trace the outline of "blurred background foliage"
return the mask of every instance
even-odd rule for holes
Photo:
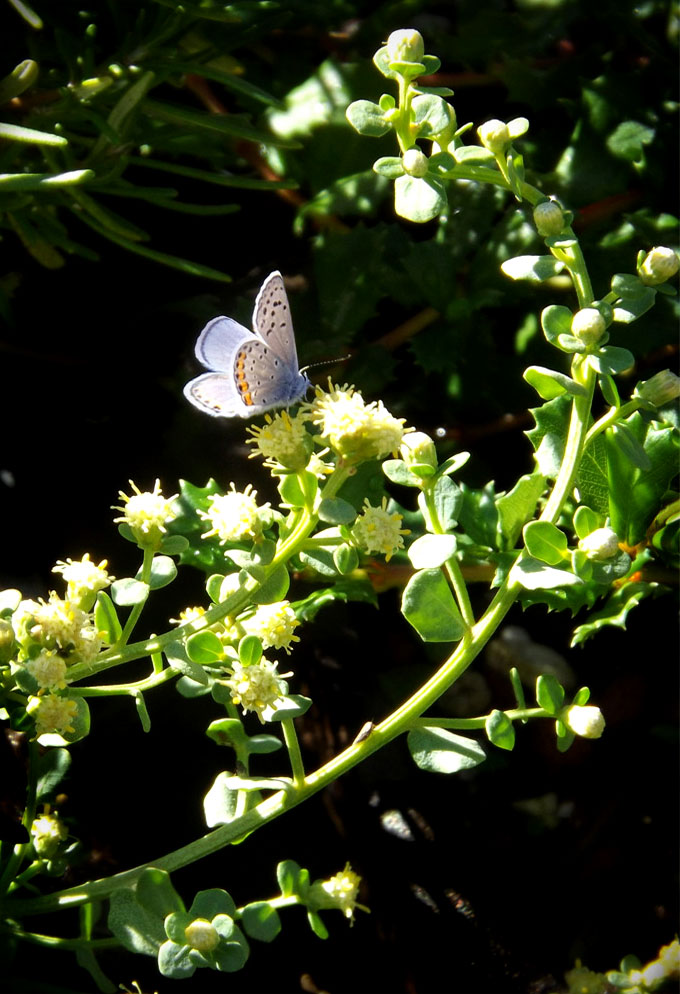
[[[520,376],[526,364],[554,365],[537,323],[542,306],[575,303],[566,283],[512,284],[498,270],[504,258],[541,247],[527,213],[498,191],[460,182],[450,187],[449,217],[420,226],[395,218],[389,185],[370,170],[375,158],[396,152],[390,139],[362,139],[345,121],[346,104],[390,88],[371,64],[372,54],[394,28],[416,27],[443,64],[436,83],[452,87],[459,124],[526,116],[531,130],[519,143],[532,181],[572,209],[598,294],[606,293],[612,272],[633,272],[638,249],[677,244],[677,5],[663,0],[489,0],[403,0],[399,2],[247,0],[231,4],[194,0],[97,0],[88,4],[1,0],[0,229],[0,418],[0,508],[5,527],[0,581],[38,597],[55,584],[49,568],[60,557],[108,557],[116,576],[137,568],[106,512],[130,477],[145,488],[159,475],[168,494],[180,479],[271,486],[245,452],[243,426],[205,418],[182,400],[181,386],[197,372],[193,344],[205,321],[224,312],[248,325],[256,290],[269,271],[279,268],[287,279],[301,362],[335,361],[315,375],[350,382],[422,431],[438,431],[443,456],[464,447],[474,454],[462,475],[468,485],[507,488],[532,466],[526,409],[538,400]],[[676,903],[675,825],[662,796],[674,694],[648,709],[635,647],[665,615],[663,601],[646,605],[631,626],[624,659],[620,632],[609,632],[578,656],[579,681],[589,683],[612,723],[596,754],[574,748],[567,763],[540,733],[478,781],[449,784],[444,812],[429,809],[432,781],[396,784],[387,759],[348,780],[366,803],[355,811],[343,807],[344,785],[329,794],[330,825],[343,823],[336,865],[313,867],[313,876],[371,857],[373,917],[380,941],[396,951],[354,977],[358,958],[335,957],[336,989],[393,992],[410,976],[419,990],[441,990],[441,950],[457,928],[468,953],[456,968],[455,990],[519,990],[587,953],[597,932],[602,970],[630,951],[648,959],[670,938],[667,919]],[[385,710],[402,680],[421,679],[433,663],[384,627],[370,648],[374,609],[361,606],[357,623],[335,615],[333,630],[313,629],[307,670],[302,642],[295,671],[306,674],[321,711],[342,708],[340,727],[308,727],[303,744],[323,761],[331,738]],[[652,311],[611,339],[639,357],[629,385],[675,363],[677,302],[661,297]],[[133,792],[116,813],[109,807],[115,755],[98,770],[89,799],[107,811],[109,838],[117,839],[112,870],[140,856],[125,850]],[[555,859],[556,837],[561,847],[578,838],[563,867],[575,886],[539,907],[521,882]],[[412,801],[413,850],[381,831],[373,816],[398,790]],[[469,856],[469,872],[418,828],[418,810],[425,811],[442,843],[449,837],[451,805],[467,806],[472,791],[475,809],[455,831]],[[169,589],[156,630],[202,592],[199,575]],[[569,619],[539,616],[532,634],[564,649],[569,640]],[[290,820],[293,837],[328,833],[328,817],[318,808]],[[203,831],[198,811],[167,826],[167,848]],[[258,886],[268,895],[276,859],[306,857],[275,844],[262,861]],[[645,809],[631,817],[629,770],[646,767]],[[160,714],[159,765],[177,720]],[[408,876],[408,926],[397,915]],[[526,794],[530,775],[533,807],[507,809]],[[369,679],[356,670],[369,655],[378,668]],[[581,786],[578,762],[591,762],[591,781]],[[327,945],[307,959],[322,971]],[[602,842],[616,831],[616,850],[603,855]],[[601,784],[609,784],[607,806],[600,805]],[[282,976],[278,990],[299,989]],[[363,694],[347,688],[361,677]],[[448,878],[455,890],[437,895]],[[397,881],[394,860],[406,868]]]

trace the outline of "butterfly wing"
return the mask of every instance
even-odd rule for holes
[[[250,416],[250,411],[244,406],[231,373],[209,372],[196,377],[186,384],[183,391],[186,398],[197,408],[204,413],[217,417],[223,417]]]
[[[253,331],[258,337],[284,360],[287,366],[297,372],[299,368],[292,322],[288,300],[281,274],[276,270],[266,278],[258,294],[253,314]]]
[[[209,369],[226,373],[231,373],[234,367],[234,359],[239,349],[245,341],[254,338],[253,333],[242,325],[227,316],[219,316],[208,322],[200,334],[195,347],[195,354],[199,361]]]

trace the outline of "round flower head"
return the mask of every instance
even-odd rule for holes
[[[579,541],[579,547],[586,555],[588,559],[602,561],[613,558],[619,552],[619,540],[615,531],[608,527],[602,527],[595,530]]]
[[[584,345],[589,346],[595,345],[602,337],[606,330],[606,322],[598,309],[591,307],[585,307],[576,312],[572,318],[571,327],[572,334],[581,341]]]
[[[680,377],[667,368],[657,373],[637,387],[635,393],[645,405],[655,408],[663,406],[680,397]]]
[[[26,670],[34,677],[41,690],[48,690],[65,689],[67,682],[65,678],[67,667],[65,660],[54,652],[43,651],[36,658],[26,661],[24,665]]]
[[[192,948],[197,950],[202,953],[210,952],[220,943],[220,936],[212,923],[205,919],[196,919],[185,928],[184,932],[187,944]]]
[[[548,200],[537,205],[533,211],[533,217],[538,233],[543,237],[557,236],[563,229],[565,225],[565,218],[561,207],[556,201]]]
[[[507,124],[497,119],[493,119],[478,127],[477,131],[478,135],[483,145],[493,153],[502,152],[506,146],[511,142],[511,136]]]
[[[92,624],[90,615],[68,600],[63,600],[54,592],[50,592],[49,602],[21,602],[13,619],[22,608],[26,614],[20,614],[18,621],[24,632],[32,639],[51,649],[58,649],[68,653],[68,663],[78,660],[88,662],[98,653],[101,647],[101,637]],[[21,640],[21,635],[17,630],[17,637]]]
[[[665,282],[677,273],[680,265],[677,254],[671,248],[660,246],[652,249],[646,256],[639,267],[638,272],[642,282],[648,285],[656,285]]]
[[[263,527],[261,513],[270,507],[269,502],[259,507],[256,500],[257,493],[249,483],[242,492],[237,491],[231,482],[229,491],[223,495],[214,495],[209,498],[210,508],[206,511],[199,510],[199,517],[210,523],[211,527],[202,537],[218,536],[220,543],[245,539],[255,539],[261,534]]]
[[[584,706],[573,705],[567,709],[564,720],[570,730],[579,736],[594,739],[602,736],[605,726],[605,720],[599,708],[591,705]]]
[[[316,387],[316,396],[311,405],[312,420],[319,425],[324,442],[335,452],[348,462],[356,464],[371,459],[384,457],[389,454],[396,454],[405,432],[403,419],[395,419],[379,401],[366,404],[361,396],[350,386],[336,387],[329,381],[328,392]]]
[[[51,572],[61,573],[67,584],[67,595],[68,599],[77,603],[85,601],[93,603],[94,599],[93,595],[109,586],[115,578],[106,572],[107,560],[103,560],[97,565],[90,560],[90,556],[86,553],[81,560],[75,562],[69,558],[65,561],[58,561]]]
[[[271,648],[281,648],[290,653],[290,643],[299,641],[299,637],[293,634],[295,629],[300,623],[288,601],[284,601],[276,603],[258,606],[254,614],[241,622],[247,634],[257,636],[260,640],[264,649]]]
[[[380,507],[373,507],[366,497],[362,513],[351,528],[351,534],[354,541],[361,550],[368,553],[380,553],[385,555],[387,562],[403,545],[403,535],[410,534],[408,530],[399,528],[402,520],[401,514],[387,512],[387,499],[383,497]]]
[[[265,464],[275,470],[281,469],[299,471],[306,467],[312,450],[312,440],[306,429],[306,423],[309,418],[308,412],[302,409],[293,418],[286,409],[274,415],[265,414],[265,425],[249,427],[245,430],[253,436],[246,441],[258,449],[250,454],[251,459],[260,453],[265,459]]]
[[[35,723],[37,736],[49,733],[56,733],[61,734],[74,732],[74,727],[72,723],[77,713],[77,706],[76,701],[52,694],[39,697],[31,697],[25,711],[33,716]]]
[[[31,826],[30,832],[36,854],[40,857],[48,859],[55,855],[60,843],[68,837],[68,829],[56,815],[50,814],[48,807],[44,814],[35,818]]]
[[[163,497],[160,488],[160,481],[156,479],[153,492],[141,492],[133,481],[129,481],[134,494],[129,496],[120,490],[119,495],[124,503],[124,507],[113,507],[123,512],[123,517],[114,518],[114,522],[123,522],[129,526],[138,544],[142,547],[159,548],[168,522],[175,518],[176,514],[172,506],[178,495],[176,494],[169,498]]]
[[[246,666],[237,661],[232,664],[232,676],[224,682],[231,692],[232,702],[242,706],[244,713],[251,711],[256,712],[260,721],[264,723],[263,711],[285,695],[288,690],[288,684],[276,673],[277,664],[262,658],[260,662]]]
[[[388,37],[386,45],[387,51],[390,61],[395,62],[405,62],[420,63],[424,55],[424,41],[420,32],[415,29],[402,29],[392,32]]]
[[[334,908],[341,911],[352,923],[356,907],[365,910],[369,910],[357,903],[358,890],[361,878],[347,863],[342,871],[325,881],[315,881],[310,891],[311,904],[315,909]]]
[[[402,166],[406,174],[418,178],[422,178],[427,174],[429,166],[427,157],[419,147],[413,147],[404,152],[402,159]]]

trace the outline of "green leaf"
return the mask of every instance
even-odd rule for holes
[[[568,420],[572,402],[565,396],[547,402],[539,408],[529,410],[536,422],[536,428],[525,432],[535,450],[535,456],[539,469],[545,478],[555,478],[559,471],[562,461],[567,431]]]
[[[394,180],[405,173],[401,157],[387,156],[378,158],[373,164],[372,168],[375,173],[390,180]]]
[[[505,275],[514,280],[524,279],[535,282],[542,282],[559,274],[564,268],[565,264],[559,261],[550,255],[544,256],[524,255],[505,260],[501,265],[501,270]]]
[[[338,573],[332,553],[324,549],[311,548],[299,553],[299,558],[303,565],[308,567],[322,577],[331,578],[337,577]]]
[[[313,910],[307,909],[307,918],[312,930],[317,937],[324,940],[328,938],[329,933],[318,912]]]
[[[352,524],[356,518],[357,512],[353,505],[346,501],[340,498],[323,498],[319,504],[318,515],[320,520],[328,523],[337,525],[344,524]]]
[[[358,568],[359,564],[359,558],[357,550],[352,546],[347,544],[343,544],[334,548],[333,555],[333,562],[338,572],[342,575],[348,575]]]
[[[620,123],[609,135],[606,140],[607,148],[615,157],[636,163],[644,162],[644,147],[652,143],[655,136],[655,130],[635,120],[627,120]]]
[[[203,132],[212,132],[229,137],[234,137],[281,148],[298,148],[300,143],[279,136],[271,131],[265,131],[254,127],[244,115],[236,114],[217,114],[199,111],[146,98],[143,103],[143,108],[150,116],[179,127],[185,131],[199,135]]]
[[[136,711],[144,732],[149,733],[151,726],[151,722],[142,692],[138,690],[134,690],[133,695]]]
[[[196,966],[190,957],[192,950],[188,945],[180,945],[168,939],[163,943],[158,951],[158,969],[161,975],[173,979],[183,979],[194,974]]]
[[[629,613],[645,598],[658,596],[664,589],[660,584],[654,582],[632,581],[625,584],[611,594],[602,609],[590,615],[585,623],[575,628],[571,644],[572,647],[582,643],[604,628],[610,626],[622,629],[626,628]]]
[[[581,501],[591,507],[604,518],[608,514],[610,496],[609,492],[607,458],[605,439],[601,433],[588,446],[584,452],[577,476],[577,489]]]
[[[544,400],[551,400],[565,393],[576,395],[585,396],[586,392],[584,387],[565,374],[539,366],[530,366],[523,373],[524,378],[539,394]]]
[[[170,642],[165,649],[165,653],[168,663],[172,668],[177,670],[194,682],[199,684],[204,687],[209,686],[209,678],[201,666],[188,658],[185,648],[180,642]],[[203,633],[195,633],[199,635]]]
[[[405,618],[416,630],[424,642],[446,642],[457,641],[464,635],[466,628],[450,589],[440,569],[427,569],[417,572],[407,583],[402,596],[401,610]]]
[[[531,556],[551,566],[561,564],[568,556],[568,541],[566,535],[554,525],[549,522],[541,521],[534,521],[528,523],[524,529],[523,535],[526,547]]]
[[[301,695],[292,694],[282,697],[275,707],[271,706],[266,708],[263,715],[266,721],[280,721],[297,718],[306,713],[312,703],[311,699],[305,697]]]
[[[286,860],[281,862],[277,866],[277,879],[280,890],[283,897],[290,897],[294,895],[299,896],[304,902],[310,887],[309,871],[300,867],[294,860]]]
[[[50,799],[58,786],[67,774],[71,763],[71,755],[67,748],[53,748],[38,756],[35,771],[37,779],[36,790],[36,802],[43,803]]]
[[[581,578],[566,570],[557,569],[547,565],[540,561],[529,556],[522,556],[513,566],[509,576],[513,582],[519,582],[527,590],[537,590],[557,588],[564,586],[582,584]]]
[[[189,636],[185,643],[186,652],[189,659],[193,662],[199,664],[211,664],[224,659],[224,647],[216,634],[212,631],[202,630]]]
[[[645,292],[634,298],[625,298],[617,303],[613,309],[613,320],[618,323],[630,324],[636,320],[654,306],[656,294],[658,288],[649,287],[645,287]]]
[[[499,748],[510,751],[514,748],[515,740],[515,730],[512,722],[503,711],[493,710],[488,716],[485,723],[485,730],[490,742]]]
[[[581,504],[575,511],[573,521],[575,532],[579,539],[585,538],[598,528],[602,526],[603,522],[602,516],[589,507]]]
[[[436,727],[419,727],[408,732],[407,741],[409,750],[414,761],[419,768],[428,772],[436,772],[449,774],[472,768],[482,763],[487,757],[481,745],[476,740],[453,733],[445,729]]]
[[[445,186],[441,181],[429,175],[422,178],[413,177],[408,175],[401,175],[395,181],[395,211],[399,216],[417,223],[423,223],[433,219],[446,210],[448,204]]]
[[[177,568],[173,559],[168,556],[162,555],[155,555],[152,561],[150,578],[148,582],[151,590],[159,589],[167,585],[173,581],[177,575]],[[137,574],[136,579],[141,580],[141,569]]]
[[[382,470],[389,480],[399,485],[414,487],[420,487],[422,482],[421,479],[413,475],[404,461],[400,459],[387,459],[382,464]]]
[[[89,169],[81,169],[57,174],[41,173],[0,174],[0,193],[32,190],[41,191],[64,187],[85,182],[96,177],[94,171]]]
[[[613,346],[605,346],[596,353],[589,355],[587,359],[588,364],[599,374],[604,375],[616,375],[634,367],[635,359],[633,355],[629,350]]]
[[[432,495],[440,526],[447,532],[456,527],[464,499],[462,489],[448,476],[441,475],[437,478]],[[429,531],[436,531],[430,519],[424,494],[418,494],[418,502]]]
[[[414,123],[417,129],[417,137],[430,138],[446,131],[450,124],[450,113],[448,103],[439,96],[432,94],[422,94],[413,98],[411,106],[414,113]]]
[[[246,635],[240,641],[238,647],[239,660],[243,666],[256,665],[261,661],[263,653],[263,648],[261,640],[253,635]]]
[[[242,909],[241,920],[245,931],[249,937],[260,941],[271,942],[281,931],[281,921],[276,909],[266,902],[262,901],[248,904]]]
[[[496,505],[500,532],[504,539],[505,549],[514,549],[524,524],[533,516],[537,503],[545,488],[545,479],[538,471],[533,474],[521,476],[511,491],[497,498]]]
[[[346,114],[347,119],[357,132],[367,137],[380,137],[388,132],[392,127],[391,123],[385,120],[384,114],[379,105],[367,100],[359,100],[352,103],[347,107]]]
[[[0,122],[0,139],[56,147],[62,147],[68,145],[67,139],[61,136],[21,126]]]
[[[138,902],[135,895],[131,889],[118,889],[113,892],[110,899],[110,907],[107,923],[110,930],[127,951],[156,957],[160,946],[167,940],[162,919],[144,909]]]
[[[426,534],[414,541],[408,549],[408,556],[415,569],[437,568],[455,555],[457,544],[455,535],[433,534]]]
[[[609,374],[599,376],[598,380],[599,386],[605,401],[613,407],[618,408],[621,404],[620,397],[614,380]]]
[[[625,423],[627,432],[641,444],[649,461],[649,468],[645,470],[631,462],[628,452],[621,448],[621,432],[610,429],[605,433],[609,490],[609,515],[612,527],[620,538],[630,546],[634,546],[644,538],[645,533],[655,514],[662,498],[677,471],[677,455],[680,437],[676,429],[668,426],[658,427],[649,423],[636,411]]]
[[[483,489],[473,490],[462,484],[463,502],[459,514],[460,525],[464,531],[476,544],[493,549],[497,549],[499,519],[493,482],[489,482]]]
[[[188,541],[183,535],[168,535],[163,538],[159,551],[167,555],[178,555],[185,551],[190,546]]]
[[[189,909],[189,914],[194,918],[202,918],[211,921],[220,914],[233,918],[236,911],[236,905],[230,894],[221,888],[211,888],[197,893]]]
[[[564,689],[552,674],[544,674],[538,677],[536,684],[536,698],[538,705],[551,714],[557,714],[560,710],[564,702],[565,693]]]
[[[226,781],[231,780],[231,774],[225,771],[218,774],[204,798],[203,805],[206,824],[208,828],[212,828],[229,823],[235,818],[238,809],[239,791],[227,785]]]
[[[546,338],[551,344],[557,345],[559,336],[571,334],[571,325],[573,314],[569,308],[559,305],[550,305],[543,310],[541,314],[541,324]]]
[[[274,603],[285,599],[290,586],[290,575],[287,569],[284,565],[280,564],[271,571],[258,590],[253,594],[251,599],[253,604],[265,604]]]
[[[112,601],[110,597],[103,591],[98,591],[94,611],[94,619],[96,628],[102,635],[106,644],[111,645],[115,644],[122,635],[122,628]]]
[[[0,105],[8,104],[14,98],[19,96],[37,82],[39,74],[39,66],[33,59],[26,59],[21,62],[13,69],[11,73],[0,80]]]
[[[437,476],[451,475],[455,473],[470,460],[470,453],[462,451],[448,458],[438,466],[436,473]]]
[[[150,913],[162,918],[173,912],[184,912],[184,904],[172,885],[169,874],[164,870],[154,867],[148,867],[141,872],[137,880],[135,891],[137,900],[142,907]]]
[[[612,446],[616,446],[621,455],[628,459],[633,466],[647,473],[651,468],[651,462],[642,444],[624,422],[611,426],[608,432],[608,442]]]

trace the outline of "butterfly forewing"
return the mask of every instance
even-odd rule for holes
[[[200,334],[195,347],[195,354],[199,361],[209,369],[231,373],[233,369],[234,358],[238,350],[244,341],[254,337],[252,333],[242,325],[227,316],[220,316],[215,318],[208,323]]]
[[[264,282],[258,295],[253,314],[253,328],[255,333],[282,358],[288,366],[294,366],[297,371],[298,365],[294,334],[289,305],[282,277],[279,272],[273,272]]]

